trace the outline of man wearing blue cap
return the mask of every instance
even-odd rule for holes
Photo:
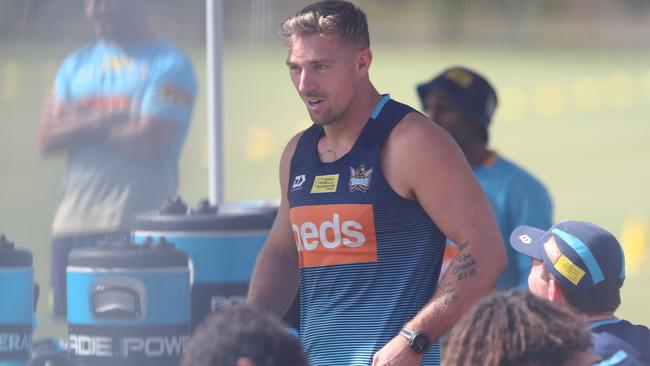
[[[528,280],[529,289],[535,295],[555,302],[568,304],[577,311],[588,316],[591,324],[593,352],[604,357],[618,354],[636,359],[645,365],[650,365],[650,330],[644,326],[632,324],[613,315],[620,304],[620,292],[625,276],[625,262],[623,250],[614,235],[592,223],[573,221],[566,221],[557,224],[547,231],[528,226],[521,226],[511,234],[510,243],[515,250],[532,258],[532,266]]]
[[[497,105],[497,96],[495,90],[483,76],[471,70],[461,67],[453,67],[444,71],[430,81],[417,86],[417,91],[424,110],[428,117],[448,131],[461,148],[475,175],[485,192],[495,213],[501,234],[505,243],[513,229],[520,225],[530,225],[547,229],[552,223],[552,205],[551,200],[544,186],[526,171],[488,148],[489,135],[488,128]],[[518,254],[510,248],[506,248],[508,259],[508,265],[497,281],[497,289],[502,290],[513,288],[525,289],[527,285],[527,276],[530,269],[530,260]],[[445,255],[445,264],[452,259],[458,251],[456,244],[448,243]]]

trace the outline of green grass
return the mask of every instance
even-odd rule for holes
[[[576,219],[594,221],[619,235],[629,217],[637,217],[650,232],[650,172],[648,168],[650,161],[650,69],[647,65],[648,53],[640,51],[601,50],[477,48],[465,49],[380,44],[375,47],[371,77],[380,91],[389,92],[396,99],[417,106],[414,84],[428,79],[447,65],[461,64],[476,68],[488,75],[500,93],[500,106],[492,128],[492,146],[502,154],[522,164],[545,182],[555,201],[555,220]],[[63,164],[63,159],[42,160],[36,152],[35,135],[40,106],[49,81],[46,65],[62,56],[74,46],[17,45],[0,47],[0,230],[35,254],[36,279],[45,290],[49,280],[49,229],[58,198]],[[278,158],[285,143],[292,135],[309,124],[309,119],[288,78],[282,46],[270,49],[228,47],[224,62],[224,92],[226,197],[231,201],[277,197],[279,193],[277,173]],[[200,81],[200,91],[191,128],[181,161],[181,195],[190,203],[207,196],[206,119],[204,54],[193,50],[192,55]],[[628,273],[619,315],[639,323],[650,324],[650,315],[646,310],[650,297],[645,290],[650,280],[648,261],[640,252],[628,253],[643,264],[635,273]],[[40,327],[37,336],[65,334],[64,326],[48,320],[46,294],[39,304]],[[4,90],[13,78],[17,81],[14,92]],[[7,66],[14,61],[18,66]]]

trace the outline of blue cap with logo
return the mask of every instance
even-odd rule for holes
[[[487,80],[481,75],[473,71],[463,67],[452,67],[444,71],[428,82],[417,85],[417,92],[424,108],[425,108],[424,101],[426,97],[430,92],[435,91],[439,92],[446,96],[459,112],[465,116],[468,120],[479,123],[482,127],[487,128],[490,123],[497,105],[497,96],[495,90]]]
[[[592,223],[576,221],[565,221],[556,224],[547,231],[528,226],[521,226],[514,230],[510,237],[510,243],[514,249],[528,256],[543,261],[546,269],[564,285],[587,294],[593,286],[605,281],[622,281],[625,277],[625,263],[623,250],[616,238],[606,230]]]

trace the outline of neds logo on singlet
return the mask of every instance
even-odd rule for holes
[[[377,262],[377,244],[372,204],[332,204],[330,205],[302,206],[291,208],[290,215],[294,237],[299,253],[300,267],[317,267],[344,264]]]

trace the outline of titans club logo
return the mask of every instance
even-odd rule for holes
[[[361,192],[367,192],[370,182],[371,178],[374,168],[366,169],[363,164],[356,169],[350,167],[350,177],[349,184],[350,192],[360,191]]]

